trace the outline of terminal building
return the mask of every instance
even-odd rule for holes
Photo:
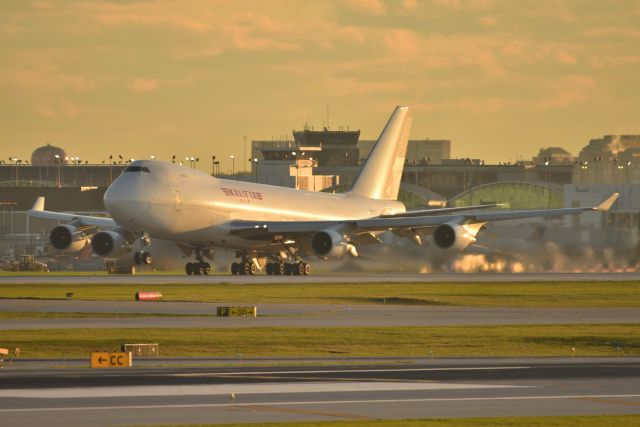
[[[525,209],[582,206],[600,201],[616,190],[622,194],[613,210],[605,215],[585,216],[560,220],[561,227],[579,229],[578,240],[589,241],[598,230],[620,229],[619,240],[634,249],[638,244],[638,230],[640,226],[640,199],[637,195],[640,182],[640,135],[607,135],[589,141],[576,158],[560,147],[544,148],[528,162],[487,164],[482,159],[452,158],[450,140],[425,138],[409,140],[399,199],[409,207],[440,206],[459,206],[489,203],[506,203],[506,208]],[[99,161],[90,162],[68,155],[63,148],[46,145],[36,149],[28,161],[11,157],[0,161],[0,252],[13,245],[17,252],[40,245],[46,245],[48,231],[52,226],[45,221],[27,219],[25,212],[38,196],[45,196],[48,210],[101,214],[104,210],[102,197],[109,185],[124,169],[129,161],[121,156],[111,156]],[[360,130],[305,130],[293,131],[289,140],[254,140],[251,144],[251,169],[249,173],[218,174],[214,165],[214,175],[230,179],[238,179],[314,191],[344,191],[350,187],[374,144],[373,140],[360,140]]]

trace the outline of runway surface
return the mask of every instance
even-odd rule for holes
[[[336,283],[423,282],[427,283],[440,282],[528,282],[551,281],[636,281],[640,280],[640,273],[636,272],[632,273],[515,273],[419,274],[375,273],[334,274],[322,274],[307,276],[269,276],[262,274],[251,276],[235,276],[222,274],[207,276],[166,275],[99,275],[95,276],[61,275],[6,275],[0,276],[0,283],[14,284],[51,283],[65,284],[70,282],[77,283],[132,284],[186,284],[209,283],[230,283],[234,284],[249,283],[267,284],[272,283]]]
[[[618,414],[640,414],[640,358],[575,359],[471,359],[416,360],[388,365],[336,366],[317,365],[300,367],[166,368],[162,369],[142,368],[114,371],[79,369],[51,370],[32,370],[22,366],[0,372],[3,386],[0,390],[0,417],[5,425],[97,426],[143,424],[170,424],[312,420],[494,416]]]
[[[168,302],[153,303],[102,301],[42,300],[0,299],[0,312],[113,313],[150,315],[141,317],[125,317],[37,318],[3,319],[0,323],[0,330],[64,328],[184,328],[191,327],[216,328],[292,326],[299,327],[368,326],[432,326],[457,325],[554,324],[599,323],[636,323],[640,321],[639,309],[635,308],[508,308],[429,306],[368,305],[279,304],[257,304],[258,317],[235,318],[221,318],[215,316],[217,306],[239,305],[232,302],[208,303]]]

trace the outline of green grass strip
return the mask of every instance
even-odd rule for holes
[[[68,292],[73,292],[73,299],[133,301],[136,291],[161,291],[164,301],[229,302],[248,304],[271,303],[369,304],[383,304],[437,306],[501,306],[534,308],[545,307],[640,307],[640,282],[540,282],[518,283],[310,283],[284,284],[275,282],[267,284],[194,284],[142,285],[120,284],[77,284],[75,279],[69,278],[69,284],[0,284],[0,298],[65,299]]]
[[[636,324],[523,325],[503,326],[408,327],[262,328],[210,329],[206,328],[102,329],[0,330],[0,346],[7,348],[20,347],[22,358],[76,358],[87,357],[91,351],[105,351],[118,349],[122,343],[159,343],[161,356],[186,357],[256,357],[339,356],[349,357],[362,356],[458,356],[463,357],[538,356],[636,356],[640,354],[640,326]]]

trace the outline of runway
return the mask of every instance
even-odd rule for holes
[[[322,274],[307,276],[269,276],[262,274],[251,276],[233,276],[229,274],[216,274],[208,276],[166,275],[155,274],[139,275],[97,275],[93,276],[77,275],[48,275],[44,274],[24,275],[0,275],[0,282],[8,284],[28,284],[39,283],[66,284],[71,281],[77,284],[138,284],[142,285],[220,283],[240,284],[247,283],[259,284],[282,283],[379,283],[383,282],[400,283],[413,283],[460,282],[483,283],[491,282],[498,283],[521,282],[560,281],[640,281],[640,273],[636,272],[628,273],[478,273],[418,274],[378,273],[369,273],[337,274]]]
[[[217,307],[239,305],[232,302],[206,303],[173,302],[145,303],[114,301],[42,300],[5,299],[0,301],[0,312],[98,313],[94,316],[78,318],[29,318],[3,319],[0,323],[0,330],[67,328],[198,328],[272,327],[330,327],[345,326],[358,327],[403,326],[487,325],[609,323],[638,323],[638,308],[533,308],[430,306],[307,304],[257,304],[259,317],[233,318],[215,317]],[[99,317],[99,313],[140,314],[148,315],[141,317]]]
[[[314,366],[295,367],[175,368],[134,368],[118,371],[77,369],[40,371],[22,367],[1,372],[3,386],[0,390],[0,417],[6,425],[99,426],[130,424],[167,424],[354,419],[549,415],[640,414],[640,358],[573,359],[468,359],[414,360],[385,365],[343,366],[326,366],[320,361]]]

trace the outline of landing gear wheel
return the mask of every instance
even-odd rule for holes
[[[202,263],[195,263],[194,266],[195,267],[194,270],[195,270],[194,274],[199,275],[204,275],[204,267]]]
[[[304,275],[305,273],[305,263],[301,262],[298,263],[293,266],[295,267],[294,274],[297,275]]]
[[[142,263],[148,265],[150,265],[152,262],[152,257],[150,253],[148,252],[143,252],[139,257]]]
[[[203,273],[204,275],[208,275],[211,270],[211,267],[209,263],[205,262],[202,263],[203,267]]]
[[[305,275],[309,275],[311,271],[311,267],[310,264],[306,263],[302,263],[303,265],[303,274]]]
[[[255,275],[257,273],[257,269],[256,265],[252,262],[248,262],[249,264],[249,274],[251,275]]]
[[[231,271],[232,275],[236,275],[240,274],[240,266],[238,263],[234,262],[231,265]]]
[[[185,267],[185,271],[187,275],[191,275],[194,274],[193,268],[193,264],[191,263],[186,263]]]
[[[284,263],[282,262],[280,262],[276,264],[276,269],[275,274],[280,275],[285,275],[286,273],[286,268]]]
[[[273,275],[274,273],[274,264],[272,263],[267,263],[266,267],[266,271],[267,275]]]
[[[243,275],[247,275],[251,274],[251,264],[248,262],[245,262],[241,263],[241,274]]]
[[[140,252],[135,252],[134,255],[134,262],[136,265],[140,265],[142,262],[141,256]]]

